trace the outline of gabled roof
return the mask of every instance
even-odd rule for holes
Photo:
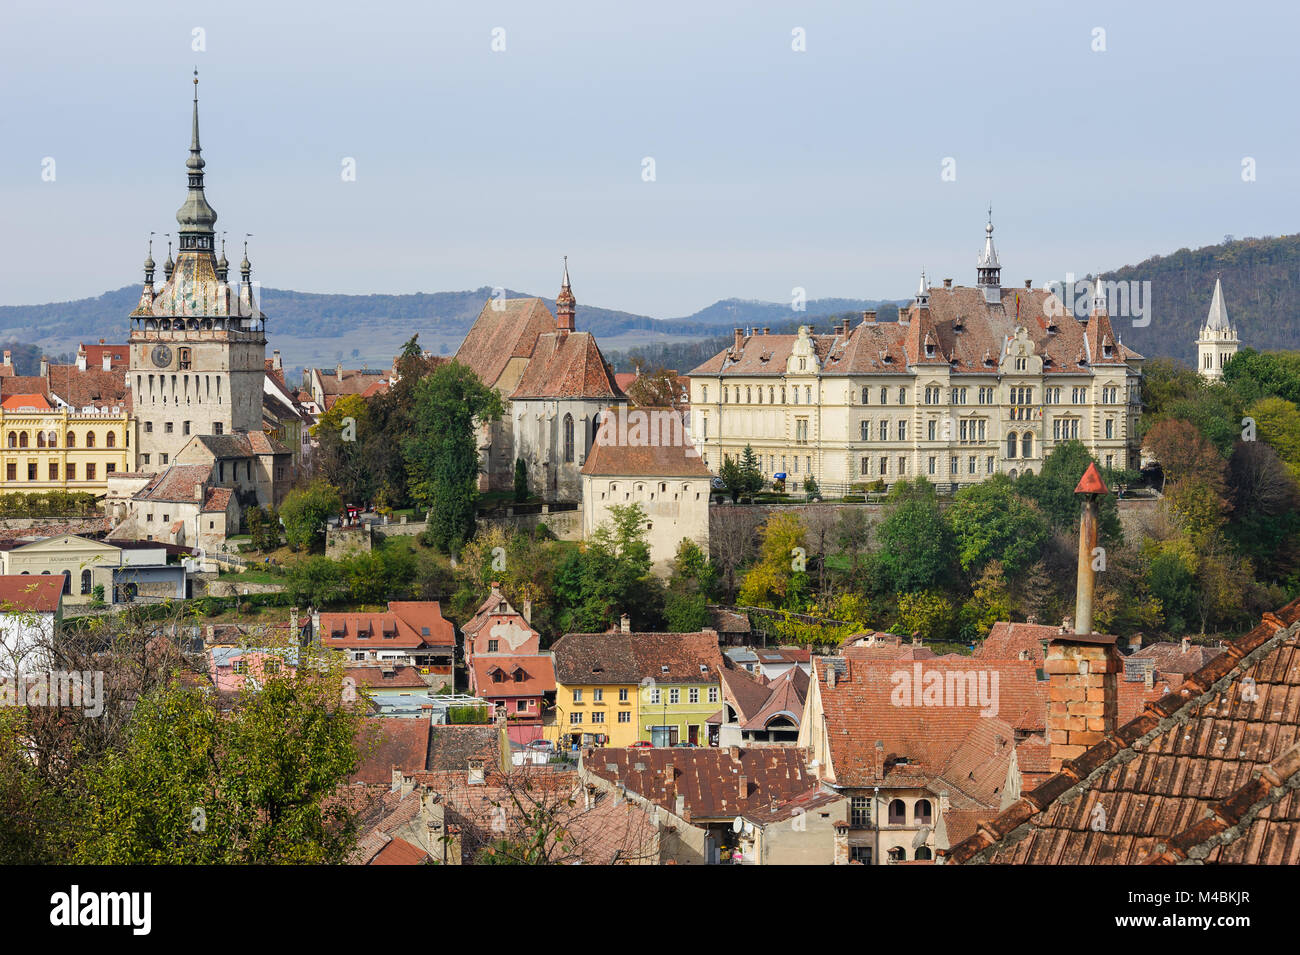
[[[840,786],[923,786],[941,775],[952,756],[984,720],[996,718],[1021,734],[1046,731],[1048,685],[1038,679],[1033,661],[983,661],[941,658],[918,661],[902,668],[910,679],[920,670],[922,685],[935,673],[945,680],[984,675],[990,689],[993,671],[997,673],[996,713],[986,715],[977,701],[962,706],[898,705],[893,695],[901,665],[896,661],[867,661],[848,654],[843,657],[814,657],[813,665],[824,716],[835,781]],[[834,670],[834,686],[826,677]]]
[[[949,861],[961,863],[1064,864],[1118,864],[1200,862],[1235,864],[1300,864],[1300,600],[1264,617],[1252,631],[1225,644],[1224,652],[1187,678],[1177,691],[1145,706],[1145,712],[1105,737],[964,841],[944,853]]]
[[[541,298],[488,300],[455,354],[454,360],[470,368],[489,387],[495,387],[511,359],[531,357],[540,335],[555,331],[556,320]]]
[[[389,601],[387,611],[378,613],[353,612],[321,613],[319,639],[322,646],[338,648],[409,649],[419,650],[428,648],[449,649],[454,645],[454,627],[442,616],[438,601]]]
[[[502,697],[532,697],[554,692],[556,688],[554,666],[550,656],[542,655],[509,656],[503,655],[476,655],[472,662],[476,692],[481,696],[493,698]],[[506,678],[500,682],[493,682],[493,673],[499,669]],[[522,671],[524,679],[516,682],[514,675],[517,670]]]
[[[49,368],[49,390],[76,410],[92,406],[98,409],[108,409],[115,407],[126,410],[131,409],[131,395],[126,383],[126,375],[121,368],[103,370],[101,366],[88,365],[86,370],[79,370],[76,365],[61,365],[51,364]]]
[[[0,613],[54,613],[59,609],[64,581],[64,575],[0,575]]]
[[[393,766],[399,767],[404,774],[409,775],[425,769],[431,733],[430,720],[414,718],[366,718],[358,732],[357,743],[359,766],[349,781],[380,785],[391,785]]]
[[[704,463],[700,454],[682,429],[675,429],[674,434],[681,437],[681,443],[638,444],[602,441],[603,430],[598,433],[581,470],[584,475],[593,476],[668,477],[684,477],[707,478],[711,473]],[[668,436],[663,434],[661,427],[653,426],[654,440],[659,441]],[[669,409],[647,409],[670,415],[680,414]],[[629,414],[643,413],[645,408]]]
[[[593,336],[587,332],[551,332],[538,337],[536,346],[517,388],[509,397],[513,400],[559,398],[625,400],[625,396],[614,380],[612,372],[606,363]]]
[[[639,684],[646,677],[661,683],[715,683],[723,665],[715,633],[686,633],[614,632],[594,634],[566,634],[552,646],[557,682],[570,685],[618,685]]]
[[[202,487],[211,476],[211,466],[205,464],[187,465],[177,465],[173,464],[157,474],[138,492],[134,495],[134,499],[144,501],[196,503],[196,489]]]
[[[428,739],[428,746],[424,768],[430,772],[464,772],[468,767],[470,761],[481,761],[486,772],[499,768],[501,759],[500,746],[501,731],[495,725],[439,725],[433,727]]]
[[[770,722],[778,717],[788,718],[796,728],[800,725],[809,683],[809,676],[802,668],[795,666],[768,684],[768,696],[762,707],[755,714],[742,724],[742,729],[759,731],[766,730]]]

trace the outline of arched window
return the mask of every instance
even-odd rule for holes
[[[901,825],[905,823],[906,819],[906,810],[904,802],[900,799],[895,799],[890,802],[888,809],[888,823],[891,825]]]
[[[36,435],[36,448],[43,448],[46,446],[45,433],[42,431],[38,431]]]
[[[1017,450],[1017,435],[1013,432],[1008,435],[1006,441],[1006,456],[1009,458],[1015,458]]]
[[[894,847],[888,850],[888,858],[893,862],[906,861],[906,850],[902,847]]]
[[[10,448],[17,448],[17,434],[14,432],[9,432],[7,439],[7,446]]]
[[[116,444],[115,433],[111,431],[106,434],[106,448],[115,448]]]
[[[47,439],[47,443],[50,448],[53,448],[57,446],[57,433],[52,430],[48,432]]]
[[[66,448],[76,448],[75,436],[74,432],[68,431],[66,435]]]
[[[1027,432],[1023,434],[1021,443],[1022,451],[1021,457],[1029,458],[1033,456],[1033,436],[1031,432]]]
[[[930,801],[926,799],[920,799],[915,803],[914,808],[915,822],[920,825],[930,825],[932,821],[931,817],[932,813],[932,807]]]
[[[29,445],[29,438],[28,433],[24,431],[19,434],[19,448],[27,448]]]
[[[85,447],[88,448],[95,448],[95,435],[93,431],[87,431]]]
[[[72,591],[71,586],[71,572],[65,569],[62,573],[64,579],[62,591],[63,595],[71,595]]]
[[[861,400],[863,405],[870,404],[869,399],[870,391],[869,387],[863,387],[861,391]]]
[[[82,570],[81,577],[80,591],[82,595],[89,595],[92,591],[92,578],[90,570]]]
[[[574,460],[574,426],[573,419],[571,414],[566,414],[563,423],[564,461],[571,464]]]
[[[933,857],[930,850],[927,846],[922,846],[917,848],[914,859],[919,860],[929,860]]]

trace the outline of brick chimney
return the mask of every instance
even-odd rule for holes
[[[744,340],[744,330],[741,328],[734,328],[734,336],[733,349],[737,352],[742,351]]]
[[[106,351],[102,356],[102,371],[111,371],[112,354]]]
[[[1191,647],[1191,642],[1190,637],[1184,636],[1181,642],[1181,652],[1185,654],[1188,653]]]
[[[3,355],[3,362],[4,366],[12,366],[12,355],[11,350],[4,350]]]
[[[869,309],[863,311],[863,321],[875,323],[877,316],[877,309]]]
[[[49,361],[48,356],[42,355],[39,367],[39,376],[43,378],[49,378]]]
[[[341,362],[336,364],[336,377],[337,381],[341,383],[343,380],[343,367]]]
[[[1065,628],[1049,641],[1044,668],[1049,678],[1049,706],[1047,722],[1050,772],[1059,772],[1064,762],[1077,757],[1116,728],[1118,708],[1118,674],[1122,667],[1115,637],[1094,633],[1092,623],[1095,583],[1092,553],[1097,544],[1100,495],[1108,492],[1094,464],[1090,464],[1075,491],[1083,496],[1078,563],[1075,623],[1072,633]]]
[[[953,278],[944,278],[943,281],[943,287],[946,289],[952,289]]]
[[[76,366],[79,371],[87,371],[87,355],[84,344],[79,344],[78,350],[76,356]]]
[[[273,370],[282,370],[282,362],[280,350],[276,349],[273,351],[272,364]]]
[[[526,622],[531,625],[532,607],[532,603],[531,599],[524,599],[522,607],[522,614]]]

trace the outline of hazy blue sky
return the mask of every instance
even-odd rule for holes
[[[255,276],[268,286],[322,292],[411,292],[498,286],[554,295],[566,252],[578,301],[674,318],[727,296],[782,301],[799,285],[811,296],[902,297],[914,291],[919,270],[973,284],[987,201],[992,200],[1005,285],[1112,267],[1234,235],[1288,234],[1299,226],[1300,135],[1294,113],[1300,5],[1275,3],[819,3],[661,2],[521,3],[335,2],[111,3],[4,0],[0,23],[0,305],[73,299],[139,281],[148,231],[171,231],[185,191],[192,67],[198,66],[208,195],[232,241],[251,231]],[[1256,159],[1257,181],[1242,182],[1242,157]],[[356,158],[356,182],[341,181],[343,157]],[[940,181],[943,158],[956,159],[956,182]],[[657,181],[642,181],[642,158],[654,157]],[[1105,29],[1106,52],[1092,52],[1094,27]],[[793,29],[806,30],[806,52],[792,51]],[[55,182],[41,181],[44,158],[55,159]],[[192,51],[194,27],[205,30],[206,52]],[[505,29],[505,52],[491,50],[496,27]]]

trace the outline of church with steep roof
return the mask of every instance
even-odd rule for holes
[[[545,303],[539,298],[489,300],[456,353],[455,360],[470,367],[486,385],[499,391],[507,406],[502,422],[480,425],[481,489],[504,490],[511,488],[516,460],[524,460],[532,493],[548,501],[580,501],[582,493],[581,469],[595,440],[602,412],[628,403],[592,333],[576,331],[576,301],[570,283],[566,260],[554,319]]]

